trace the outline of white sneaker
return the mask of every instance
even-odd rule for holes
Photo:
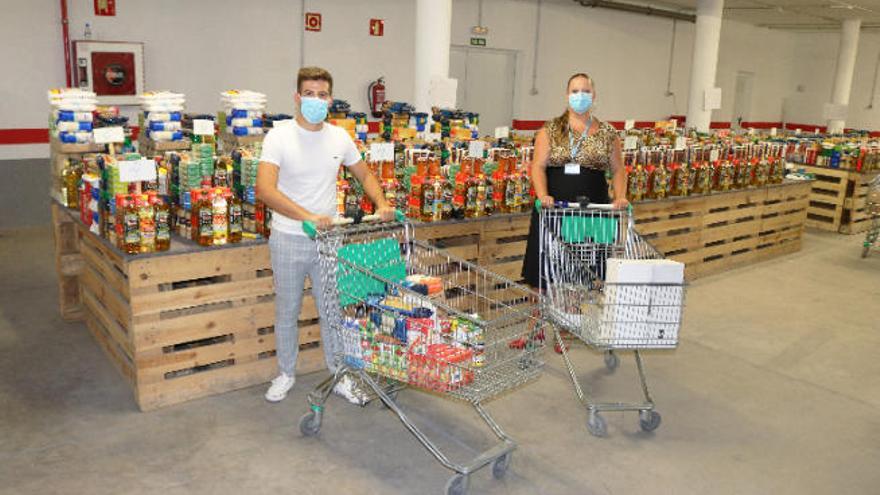
[[[290,376],[282,372],[279,376],[272,380],[271,385],[265,395],[265,399],[270,402],[279,402],[286,398],[289,391],[295,384],[295,376]]]
[[[365,402],[361,395],[362,395],[355,382],[349,375],[344,375],[337,383],[334,387],[333,392],[338,395],[344,398],[350,403],[363,406]]]

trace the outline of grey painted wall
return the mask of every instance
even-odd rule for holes
[[[3,177],[0,181],[0,230],[5,230],[23,227],[49,225],[51,221],[49,193],[50,183],[49,159],[23,159],[21,160],[0,160],[0,173]]]

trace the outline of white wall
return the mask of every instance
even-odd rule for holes
[[[0,24],[0,58],[3,62],[3,75],[0,79],[0,129],[31,128],[44,128],[48,125],[46,89],[64,85],[64,67],[59,5],[57,1],[47,0],[36,0],[25,2],[3,0],[0,4],[1,19]],[[48,155],[48,145],[26,145],[22,146],[0,146],[0,159],[25,158]]]
[[[521,119],[547,119],[565,108],[563,83],[572,72],[591,72],[598,84],[597,114],[608,120],[654,120],[686,112],[694,24],[678,21],[672,78],[673,98],[665,95],[673,23],[667,19],[582,7],[569,0],[545,0],[542,15],[536,95],[530,95],[536,0],[484,0],[483,24],[490,28],[487,47],[517,52],[517,75],[514,114]],[[186,93],[189,111],[212,112],[218,108],[218,92],[233,86],[266,92],[271,112],[291,112],[291,97],[300,54],[300,2],[295,0],[214,0],[117,2],[117,17],[94,17],[91,0],[70,0],[71,38],[80,38],[86,21],[92,24],[93,39],[145,41],[145,74],[147,89],[167,89]],[[366,89],[370,81],[384,74],[390,100],[412,101],[415,2],[408,0],[305,0],[305,10],[323,14],[323,32],[305,34],[305,64],[326,66],[336,77],[335,95],[351,102],[354,109],[367,110]],[[712,115],[714,121],[731,119],[737,70],[756,73],[750,120],[782,120],[782,101],[790,96],[787,121],[821,122],[821,105],[828,98],[838,35],[806,35],[771,31],[733,22],[723,22],[717,84],[724,90],[723,107]],[[3,1],[0,55],[7,64],[7,75],[0,83],[0,128],[43,127],[46,119],[45,89],[64,84],[59,11],[57,0]],[[877,50],[877,35],[862,38],[853,92],[854,120],[865,127],[880,128],[880,117],[873,112],[856,111],[856,104],[865,106]],[[471,27],[477,23],[477,0],[453,0],[453,44],[468,45]],[[385,19],[385,37],[369,37],[367,24],[372,17]],[[27,156],[27,147],[0,146],[0,157]],[[806,80],[807,93],[795,94],[796,84]],[[36,146],[29,153],[45,154],[45,146]]]
[[[300,65],[301,2],[291,0],[264,0],[249,2],[234,0],[190,1],[155,0],[148,2],[118,2],[116,17],[94,17],[91,2],[79,1],[71,9],[71,28],[78,38],[86,22],[92,23],[93,38],[97,40],[135,40],[145,42],[145,73],[147,89],[166,89],[186,93],[189,111],[214,112],[219,108],[219,92],[232,88],[252,89],[268,94],[270,112],[292,113],[292,95],[295,90],[296,72]],[[410,26],[415,13],[411,2],[398,0],[336,0],[332,1],[306,0],[305,11],[322,13],[323,31],[305,33],[305,65],[320,65],[331,71],[335,80],[335,96],[349,101],[354,108],[366,109],[366,87],[370,80],[386,74],[390,82],[388,92],[390,98],[411,98],[412,83],[411,64],[414,34]],[[369,37],[370,17],[385,19],[385,37]]]
[[[694,23],[676,22],[671,89],[673,96],[666,96],[667,80],[673,31],[673,20],[600,9],[585,8],[567,0],[545,0],[542,11],[537,83],[538,95],[530,95],[536,8],[536,0],[484,0],[482,25],[488,26],[487,47],[513,50],[519,53],[515,114],[522,119],[545,119],[565,109],[564,85],[568,76],[577,72],[588,72],[597,83],[597,114],[608,120],[655,120],[686,113],[694,32]],[[793,38],[789,33],[776,32],[726,20],[723,24],[716,83],[723,89],[722,108],[713,113],[713,121],[730,121],[733,110],[733,97],[737,71],[747,71],[756,74],[750,120],[781,120],[782,99],[788,91]],[[453,44],[467,45],[472,35],[470,30],[478,21],[478,6],[476,0],[455,0],[453,12]]]
[[[823,119],[823,105],[831,100],[840,33],[802,33],[795,35],[796,51],[792,80],[793,93],[786,105],[786,121],[798,123],[825,123]],[[873,109],[866,108],[871,104],[871,91],[874,83],[875,71],[880,53],[880,33],[862,31],[860,38],[846,126],[848,128],[875,130],[880,129],[880,101],[877,101]],[[798,86],[803,86],[803,92],[796,92]]]

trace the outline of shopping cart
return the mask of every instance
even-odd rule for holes
[[[868,193],[866,199],[866,212],[871,217],[869,229],[867,230],[862,253],[863,258],[867,257],[877,242],[880,235],[880,174],[871,180],[868,184]]]
[[[661,416],[656,410],[646,379],[640,349],[668,349],[677,347],[684,292],[683,265],[670,262],[654,276],[655,264],[644,260],[662,260],[662,256],[634,231],[631,209],[613,209],[608,205],[599,205],[559,202],[551,208],[542,208],[540,202],[536,204],[540,220],[540,281],[543,292],[542,315],[552,325],[557,344],[579,400],[584,404],[588,412],[588,429],[594,436],[604,436],[608,429],[600,413],[606,411],[638,411],[641,429],[651,432],[660,426]],[[560,329],[566,331],[589,346],[604,353],[604,363],[610,373],[619,366],[618,350],[633,350],[644,401],[637,403],[597,403],[581,386],[570,358],[567,346],[563,343]],[[628,260],[642,260],[636,263]]]
[[[325,311],[337,348],[333,349],[337,370],[309,395],[310,409],[300,420],[300,430],[304,436],[317,435],[322,425],[326,402],[336,383],[348,374],[378,398],[443,466],[455,472],[445,487],[448,494],[466,493],[472,473],[491,464],[494,477],[503,478],[516,445],[484,409],[483,402],[537,378],[543,369],[542,342],[533,337],[540,327],[537,317],[538,299],[532,290],[414,239],[412,226],[400,213],[395,223],[362,223],[316,232],[311,224],[305,229],[317,239],[322,276]],[[396,403],[396,392],[389,392],[383,382],[397,383],[469,403],[501,442],[466,463],[454,463],[412,422]],[[517,349],[507,344],[516,339],[530,343]]]

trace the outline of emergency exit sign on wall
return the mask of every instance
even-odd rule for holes
[[[470,39],[470,45],[475,46],[486,46],[486,38],[477,37],[473,37],[471,38]]]

